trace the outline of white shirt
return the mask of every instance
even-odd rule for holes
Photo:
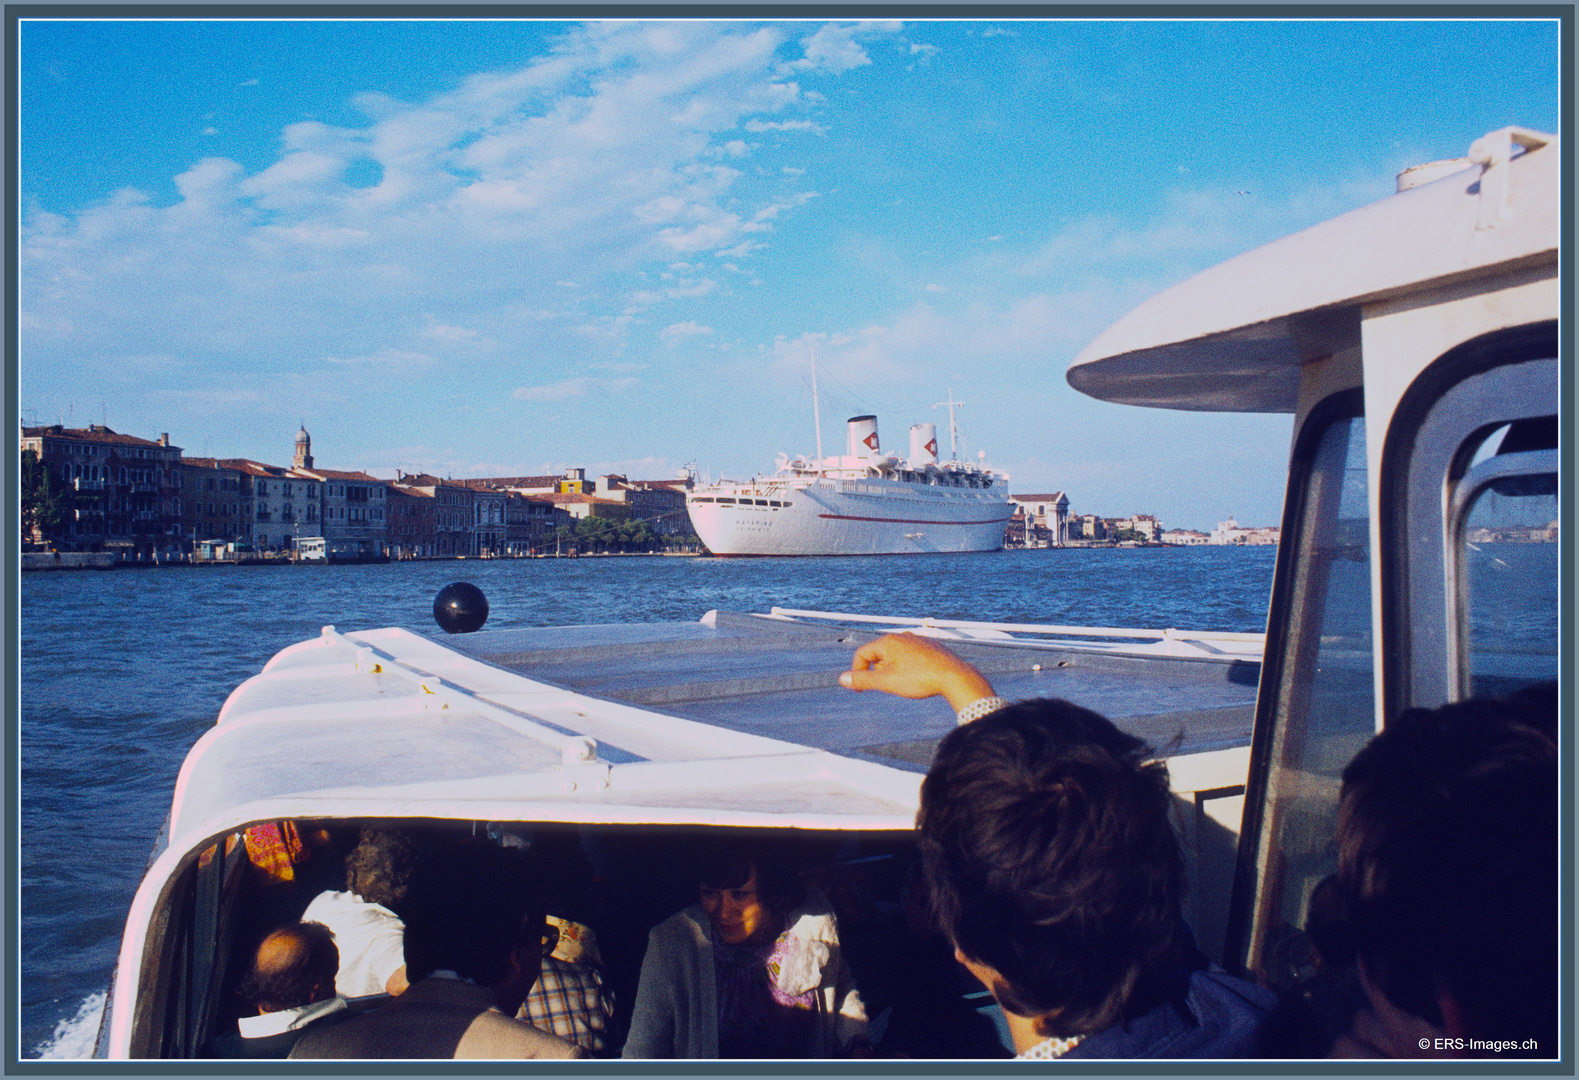
[[[303,914],[302,920],[322,923],[334,933],[340,960],[335,989],[339,995],[351,998],[384,992],[389,977],[404,964],[403,942],[404,924],[393,912],[383,906],[365,901],[352,892],[325,891],[314,898]]]
[[[332,998],[300,1007],[269,1013],[238,1018],[238,1029],[243,1038],[262,1038],[296,1030],[318,1019],[346,1008],[346,1000],[342,997],[337,996]]]

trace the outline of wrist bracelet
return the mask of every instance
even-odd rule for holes
[[[1010,704],[1006,699],[996,696],[982,697],[957,712],[957,722],[962,725],[986,716]]]

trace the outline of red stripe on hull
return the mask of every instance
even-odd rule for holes
[[[993,524],[1003,524],[1011,520],[1012,515],[1001,519],[987,519],[976,521],[942,521],[911,519],[897,519],[843,515],[823,513],[817,516],[827,519],[906,524],[963,526]]]

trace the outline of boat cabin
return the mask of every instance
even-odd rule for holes
[[[1284,990],[1303,994],[1314,969],[1306,919],[1311,892],[1337,865],[1331,842],[1342,769],[1362,745],[1404,709],[1503,693],[1558,677],[1559,580],[1570,580],[1571,562],[1559,576],[1559,209],[1562,149],[1556,136],[1508,127],[1477,140],[1464,158],[1403,173],[1397,194],[1225,262],[1143,303],[1088,346],[1067,371],[1072,387],[1104,400],[1160,408],[1294,413],[1294,430],[1224,962]]]
[[[1466,159],[1402,178],[1398,194],[1229,261],[1151,299],[1092,342],[1068,371],[1071,386],[1101,399],[1147,407],[1293,413],[1289,479],[1266,636],[975,623],[822,612],[708,613],[699,622],[425,634],[403,629],[334,630],[285,649],[233,693],[181,768],[168,821],[130,911],[98,1050],[111,1058],[201,1057],[237,1014],[233,988],[269,918],[303,908],[313,888],[335,888],[333,848],[366,822],[516,839],[585,869],[557,884],[561,917],[596,924],[615,995],[627,1018],[648,927],[695,898],[686,852],[716,834],[754,829],[784,845],[830,896],[881,1047],[908,1058],[1010,1057],[990,995],[906,918],[919,781],[953,718],[944,705],[846,693],[834,681],[862,640],[902,627],[948,639],[1010,698],[1054,694],[1093,708],[1169,752],[1177,822],[1188,853],[1188,915],[1199,945],[1224,963],[1296,998],[1314,992],[1306,914],[1312,890],[1335,866],[1331,843],[1341,768],[1398,712],[1557,677],[1559,363],[1559,140],[1511,127],[1477,141]],[[259,883],[242,841],[246,829],[286,821],[331,835],[326,854],[281,893]]]

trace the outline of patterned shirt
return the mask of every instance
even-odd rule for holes
[[[570,963],[551,955],[544,957],[540,975],[522,1007],[520,1017],[540,1029],[577,1044],[593,1056],[604,1056],[612,1051],[610,1032],[614,1010],[613,999],[604,986],[601,972],[589,965]]]

